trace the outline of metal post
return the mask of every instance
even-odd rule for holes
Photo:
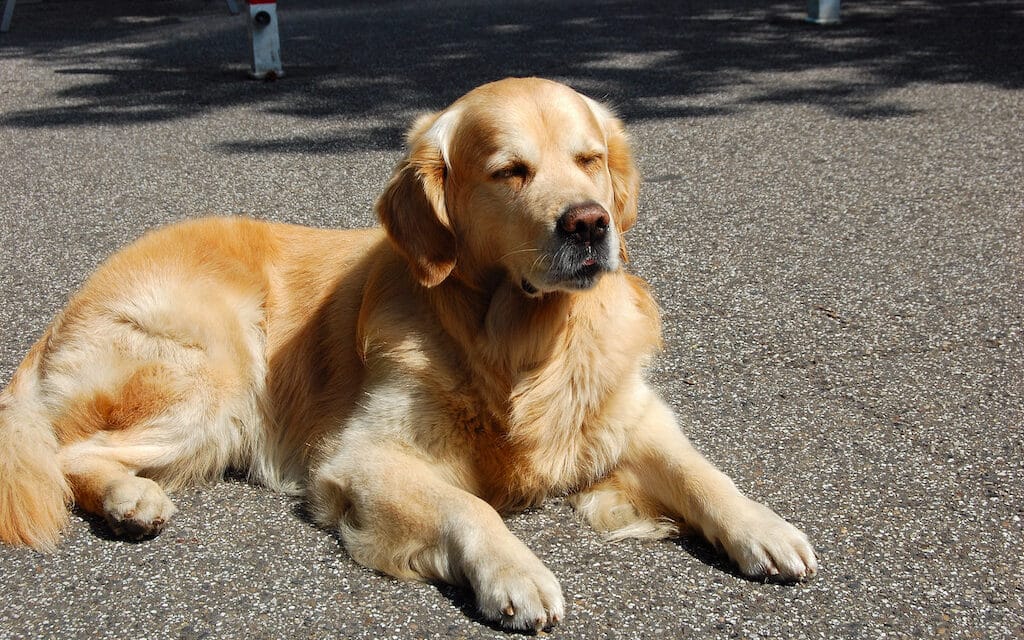
[[[0,21],[0,32],[8,32],[10,27],[16,0],[6,0],[4,6],[2,18]]]
[[[280,44],[276,6],[276,0],[248,0],[249,7],[248,24],[248,30],[252,53],[252,62],[250,72],[250,76],[257,79],[273,80],[283,75],[280,57]]]
[[[840,0],[808,0],[808,11],[807,20],[817,24],[836,24],[840,22]]]

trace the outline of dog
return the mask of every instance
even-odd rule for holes
[[[793,581],[813,577],[818,563],[806,536],[766,507],[750,499],[690,445],[669,408],[643,379],[643,368],[660,347],[660,315],[645,282],[625,271],[625,234],[636,221],[639,178],[622,123],[606,106],[553,81],[521,77],[479,86],[442,111],[420,118],[408,133],[407,150],[375,206],[382,228],[325,231],[233,217],[184,222],[153,232],[108,259],[53,321],[0,394],[0,540],[52,551],[67,523],[69,503],[104,517],[115,534],[137,539],[159,534],[176,510],[166,493],[220,477],[228,469],[244,470],[251,480],[282,492],[303,493],[315,522],[336,531],[356,562],[400,578],[463,584],[471,588],[482,616],[512,629],[539,630],[560,623],[566,609],[558,580],[505,526],[500,514],[536,505],[549,496],[565,495],[582,517],[611,538],[674,536],[683,524],[722,549],[747,576]]]

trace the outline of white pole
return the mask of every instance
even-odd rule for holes
[[[817,24],[836,24],[840,22],[840,0],[808,0],[808,11],[807,20]]]
[[[248,24],[248,30],[252,52],[252,63],[250,71],[251,78],[273,80],[283,75],[280,56],[280,43],[276,5],[276,0],[248,0],[249,7]]]
[[[8,32],[10,27],[16,0],[6,0],[4,6],[2,20],[0,20],[0,32]]]

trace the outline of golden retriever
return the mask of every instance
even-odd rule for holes
[[[473,589],[481,615],[516,629],[541,629],[560,622],[566,608],[558,581],[536,556],[507,530],[499,514],[539,503],[547,496],[568,495],[581,516],[611,537],[675,535],[683,522],[723,549],[746,575],[798,580],[814,575],[818,564],[808,538],[769,509],[745,497],[689,444],[666,405],[645,382],[641,370],[660,345],[659,313],[644,282],[624,271],[624,233],[635,223],[639,179],[621,123],[607,108],[558,83],[537,79],[508,79],[477,88],[441,112],[421,118],[408,134],[408,149],[375,207],[384,229],[319,230],[240,219],[213,219],[183,223],[154,232],[110,258],[69,302],[29,353],[0,397],[0,539],[45,550],[57,544],[71,502],[104,518],[118,535],[144,537],[160,532],[176,510],[165,492],[218,478],[229,468],[244,469],[252,480],[277,490],[304,493],[316,522],[335,529],[357,562],[398,577],[466,584]]]

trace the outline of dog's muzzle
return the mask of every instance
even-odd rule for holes
[[[603,272],[616,270],[618,266],[618,242],[610,215],[605,208],[593,201],[568,207],[557,220],[549,249],[550,263],[543,282],[532,282],[524,278],[521,283],[522,290],[528,295],[535,296],[542,290],[585,290],[591,288]]]

